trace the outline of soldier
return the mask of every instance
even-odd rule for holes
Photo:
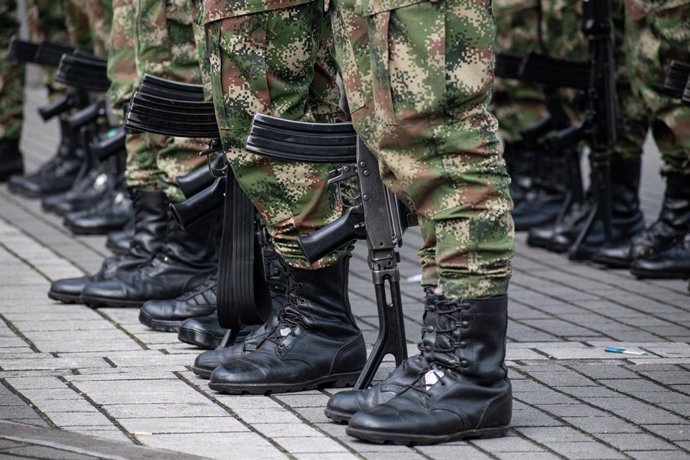
[[[173,298],[203,283],[215,270],[216,215],[210,215],[187,231],[180,230],[168,213],[168,203],[181,201],[184,197],[176,184],[176,177],[199,167],[205,161],[196,154],[205,148],[205,141],[179,138],[150,134],[127,134],[127,185],[133,197],[134,211],[134,235],[128,254],[118,258],[106,259],[99,272],[92,276],[57,281],[51,286],[49,297],[62,301],[87,303],[92,306],[110,305],[139,307],[148,300]],[[145,73],[190,83],[200,82],[198,57],[192,28],[193,8],[188,1],[171,1],[163,3],[150,0],[115,0],[114,25],[111,41],[113,53],[109,63],[109,74],[114,83],[109,93],[116,112],[120,112]]]
[[[0,182],[7,181],[12,174],[23,174],[23,163],[19,146],[23,117],[23,97],[24,65],[4,58],[0,59]],[[17,1],[9,0],[0,4],[0,54],[5,55],[8,48],[11,37],[17,35],[19,31],[19,23],[17,19]]]
[[[690,172],[690,108],[664,94],[661,86],[672,60],[690,61],[690,1],[670,2],[655,2],[648,0],[626,0],[625,5],[625,63],[631,82],[633,94],[641,106],[640,111],[646,119],[662,156],[663,165],[661,173],[666,178],[666,191],[658,219],[648,227],[637,234],[629,241],[603,249],[594,257],[596,261],[612,267],[630,267],[633,274],[642,278],[690,278]]]
[[[361,392],[345,392],[330,400],[329,409],[353,415],[347,432],[362,439],[403,443],[432,443],[480,435],[500,435],[506,431],[511,419],[511,389],[504,364],[508,282],[514,243],[507,175],[495,119],[488,111],[491,84],[495,27],[489,1],[373,1],[366,4],[337,0],[328,5],[339,67],[356,131],[380,159],[382,176],[389,187],[420,215],[425,242],[421,251],[426,298],[421,354],[406,361],[380,386]],[[318,3],[268,1],[239,5],[221,0],[205,0],[217,116],[228,155],[237,178],[268,223],[279,253],[291,266],[289,299],[277,319],[268,322],[242,347],[235,347],[211,376],[211,388],[227,392],[284,391],[327,383],[346,384],[363,364],[363,346],[346,302],[345,264],[332,255],[310,268],[293,247],[294,236],[327,223],[333,213],[314,213],[318,206],[304,207],[303,190],[324,191],[319,175],[306,174],[307,185],[287,182],[291,166],[271,163],[242,149],[253,110],[293,119],[306,117],[306,106],[296,98],[308,88],[299,77],[310,70],[311,60],[304,59],[323,6]],[[320,191],[322,198],[311,203],[323,207],[329,194]],[[292,59],[287,69],[280,64],[287,56]],[[293,59],[307,61],[295,67]]]
[[[336,71],[329,23],[323,18],[323,5],[317,2],[288,5],[247,4],[245,9],[225,2],[204,1],[204,19],[207,26],[208,50],[213,97],[223,148],[237,180],[256,207],[272,238],[274,248],[286,265],[287,298],[278,315],[238,346],[202,353],[195,362],[196,373],[211,378],[211,388],[230,393],[283,391],[307,389],[330,383],[340,385],[353,384],[365,362],[366,352],[363,339],[350,310],[347,287],[349,248],[339,250],[312,265],[304,258],[296,240],[297,236],[309,234],[339,217],[343,209],[334,191],[327,186],[328,172],[336,166],[272,160],[248,153],[244,147],[254,113],[259,112],[293,120],[327,122],[342,121],[346,118],[339,106],[340,94],[335,78]]]
[[[617,65],[617,89],[622,126],[617,142],[612,151],[610,184],[612,193],[612,237],[615,244],[626,242],[645,225],[639,202],[639,193],[642,147],[649,125],[638,97],[633,94],[624,64],[625,55],[623,49],[623,2],[616,0],[613,4],[613,14],[615,58]],[[570,259],[589,260],[604,245],[604,228],[602,222],[598,220],[578,251],[569,251],[584,226],[587,217],[597,199],[590,189],[584,202],[571,207],[563,220],[555,224],[530,229],[527,241],[530,246],[543,247],[556,252],[570,252]],[[544,3],[545,26],[544,31],[555,57],[582,60],[587,60],[587,43],[581,32],[581,2],[577,0],[560,0]]]

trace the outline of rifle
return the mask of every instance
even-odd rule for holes
[[[367,239],[368,259],[374,284],[379,318],[379,334],[366,364],[355,385],[356,389],[366,388],[371,382],[385,355],[392,354],[398,366],[407,358],[407,352],[400,290],[397,248],[402,244],[402,234],[407,225],[414,222],[394,195],[383,185],[375,156],[356,135],[351,123],[334,123],[324,124],[289,121],[257,113],[254,118],[246,146],[247,151],[278,159],[343,164],[332,175],[328,183],[333,184],[357,176],[360,188],[359,203],[334,222],[306,237],[299,237],[298,242],[308,260],[313,262],[355,239]]]

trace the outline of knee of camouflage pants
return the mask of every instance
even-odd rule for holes
[[[332,15],[338,60],[357,132],[379,157],[385,183],[414,210],[433,224],[433,234],[424,238],[435,243],[435,248],[425,248],[426,257],[434,256],[440,293],[452,298],[505,295],[510,277],[514,230],[510,213],[512,206],[508,191],[509,180],[497,135],[497,122],[487,109],[491,88],[495,26],[489,1],[471,1],[445,0],[437,2],[393,1],[371,1],[365,11],[357,11],[353,0],[333,1]]]
[[[238,182],[257,208],[271,235],[276,250],[288,264],[301,268],[317,268],[330,265],[350,251],[344,248],[311,265],[305,259],[296,241],[297,236],[311,233],[339,217],[343,210],[333,187],[327,187],[328,173],[337,165],[272,160],[246,151],[244,147],[253,115],[258,112],[292,120],[326,122],[342,121],[344,115],[338,106],[340,94],[335,81],[335,66],[330,48],[332,42],[324,32],[329,30],[319,4],[312,2],[295,6],[222,18],[207,25],[208,46],[211,64],[210,73],[217,118],[225,152]]]

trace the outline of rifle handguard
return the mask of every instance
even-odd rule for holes
[[[525,57],[524,55],[507,52],[496,53],[495,74],[496,78],[511,79],[519,79],[519,72],[522,62]]]
[[[39,46],[40,44],[29,41],[19,39],[16,36],[11,38],[6,57],[10,59],[25,63],[34,63]]]
[[[585,90],[589,88],[591,73],[591,67],[590,63],[586,62],[558,59],[545,55],[537,53],[529,53],[524,59],[521,64],[518,73],[520,79],[527,82],[557,88],[569,88],[581,90]]]
[[[262,114],[256,114],[245,146],[248,151],[277,159],[289,161],[301,161],[323,163],[353,163],[356,159],[356,148],[357,136],[351,123],[313,123],[287,120]]]
[[[677,61],[672,61],[671,66],[664,82],[664,89],[668,91],[671,96],[678,97],[682,97],[683,93],[685,90],[687,83],[690,78],[690,63],[688,63]]]
[[[313,233],[307,236],[299,237],[297,240],[300,247],[307,260],[311,263],[315,262],[334,251],[356,239],[366,239],[366,232],[364,226],[364,213],[362,205],[358,205],[347,209],[341,217]]]
[[[76,48],[70,46],[62,45],[57,43],[47,42],[40,42],[34,61],[36,64],[51,67],[58,67],[59,64],[63,55],[68,54],[66,55],[73,54],[76,50]]]
[[[207,215],[224,205],[226,183],[225,178],[222,177],[215,180],[213,184],[185,201],[180,203],[170,204],[169,208],[174,219],[179,228],[184,230],[193,225]]]

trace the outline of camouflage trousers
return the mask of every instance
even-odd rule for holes
[[[24,68],[24,64],[1,58],[0,63],[0,139],[16,139],[20,137],[23,119]],[[17,2],[13,0],[8,0],[0,4],[0,56],[4,56],[7,51],[11,37],[19,33],[19,25],[17,18]]]
[[[488,112],[496,30],[489,0],[443,0],[432,2],[378,0],[369,2],[366,10],[358,10],[360,3],[353,0],[333,0],[330,7],[338,62],[355,126],[359,135],[378,156],[385,184],[422,218],[424,245],[420,252],[423,266],[423,284],[437,285],[437,291],[451,298],[495,296],[506,293],[511,273],[514,231],[511,215],[512,204],[508,191],[509,179],[502,156],[496,119]]]
[[[662,154],[663,164],[663,172],[679,172],[690,176],[690,108],[665,95],[661,88],[672,59],[690,62],[690,1],[625,0],[625,63],[629,73],[633,95],[643,105],[640,109],[640,117],[645,119]]]
[[[186,83],[200,83],[199,57],[195,42],[193,26],[195,11],[191,2],[184,0],[173,0],[162,2],[155,0],[117,0],[114,15],[113,30],[111,38],[112,48],[109,70],[114,86],[109,93],[115,107],[121,107],[131,96],[145,74],[149,74]],[[150,134],[132,134],[127,136],[127,151],[126,174],[128,187],[137,189],[162,190],[172,202],[182,201],[184,197],[176,183],[177,177],[188,173],[204,164],[205,160],[196,154],[206,148],[208,140],[179,138]]]
[[[324,122],[342,121],[345,117],[339,106],[340,93],[335,80],[336,71],[329,24],[323,16],[321,3],[313,2],[295,6],[228,17],[207,23],[210,74],[213,90],[213,98],[224,150],[237,180],[257,208],[271,236],[276,250],[289,265],[302,268],[315,268],[328,265],[344,255],[347,249],[340,250],[309,266],[296,241],[297,236],[308,234],[339,217],[343,210],[333,188],[327,186],[328,174],[336,165],[279,161],[248,153],[244,148],[253,116],[257,112],[292,120]]]
[[[498,119],[501,135],[507,141],[517,141],[521,139],[520,131],[538,121],[547,114],[544,102],[544,95],[541,88],[517,80],[497,78],[494,83],[492,105],[493,111]],[[498,51],[515,53],[523,55],[540,50],[540,46],[538,39],[539,13],[536,0],[494,0],[493,4],[497,27],[497,38],[496,45]]]

